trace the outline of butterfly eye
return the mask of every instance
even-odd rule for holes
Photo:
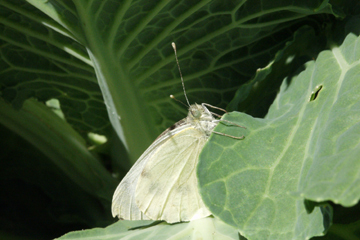
[[[191,111],[191,115],[192,114],[194,118],[200,118],[201,117],[201,113],[197,108],[196,110],[192,109]]]

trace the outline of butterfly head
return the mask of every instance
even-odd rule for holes
[[[215,120],[210,111],[203,105],[196,104],[192,104],[189,109],[188,118],[189,119],[194,122],[205,121],[211,121]]]
[[[200,119],[204,111],[201,106],[197,104],[194,104],[190,106],[189,111],[189,117],[191,117],[195,119]]]
[[[204,104],[198,105],[200,104],[192,104],[189,109],[189,111],[187,119],[187,123],[191,124],[194,128],[199,130],[204,133],[204,137],[208,138],[212,132],[212,131],[217,124],[219,122],[213,116],[210,111],[206,108]]]

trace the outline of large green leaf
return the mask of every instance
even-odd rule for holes
[[[237,227],[244,236],[250,239],[302,239],[321,234],[329,225],[329,212],[326,211],[327,207],[315,208],[311,213],[306,210],[304,200],[309,199],[318,202],[329,200],[347,206],[354,206],[360,199],[359,179],[360,173],[359,147],[360,119],[360,76],[360,38],[350,32],[342,44],[320,54],[315,62],[309,62],[305,70],[299,76],[284,80],[280,90],[265,119],[256,119],[242,113],[234,112],[227,115],[224,119],[246,126],[246,131],[221,124],[215,130],[237,136],[244,133],[245,139],[241,141],[216,135],[208,142],[201,155],[198,170],[201,192],[205,202],[213,213],[227,223]]]
[[[119,221],[105,228],[98,228],[85,231],[73,232],[65,235],[58,240],[75,240],[90,239],[99,240],[106,239],[110,240],[125,239],[135,239],[133,240],[141,239],[148,240],[152,239],[156,240],[160,239],[185,240],[197,239],[216,240],[230,240],[241,239],[236,229],[215,218],[211,218],[207,218],[201,219],[186,223],[180,223],[172,225],[166,224],[165,222],[152,226],[153,221]]]

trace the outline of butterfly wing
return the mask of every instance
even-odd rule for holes
[[[126,175],[116,189],[113,196],[112,203],[112,213],[113,217],[118,216],[118,218],[128,220],[145,220],[150,219],[144,215],[139,209],[135,203],[135,189],[136,185],[142,170],[148,160],[147,155],[143,154]]]
[[[171,131],[174,135],[161,145],[148,160],[141,173],[136,187],[135,196],[136,203],[141,212],[142,212],[151,219],[156,220],[164,220],[170,223],[193,220],[205,217],[212,214],[205,206],[198,191],[198,183],[196,175],[196,168],[200,152],[207,140],[207,136],[202,132],[189,125]]]
[[[135,202],[135,192],[137,183],[140,176],[143,170],[147,163],[151,158],[164,143],[172,136],[172,132],[179,127],[185,127],[186,121],[183,119],[172,126],[163,132],[150,146],[140,157],[132,167],[115,190],[112,201],[112,213],[113,217],[118,216],[118,218],[126,220],[148,220],[149,218],[141,212]]]

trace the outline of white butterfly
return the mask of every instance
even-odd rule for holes
[[[209,216],[211,213],[204,204],[198,190],[198,183],[196,173],[196,168],[201,150],[216,126],[220,120],[216,119],[206,106],[214,107],[204,103],[202,105],[194,104],[190,106],[188,116],[163,132],[150,146],[141,156],[123,179],[115,191],[112,202],[112,215],[127,220],[164,220],[169,223],[185,221],[191,221]],[[176,50],[174,44],[173,45],[176,55]],[[240,139],[244,137],[233,137]],[[229,136],[229,135],[218,133],[222,135]]]

